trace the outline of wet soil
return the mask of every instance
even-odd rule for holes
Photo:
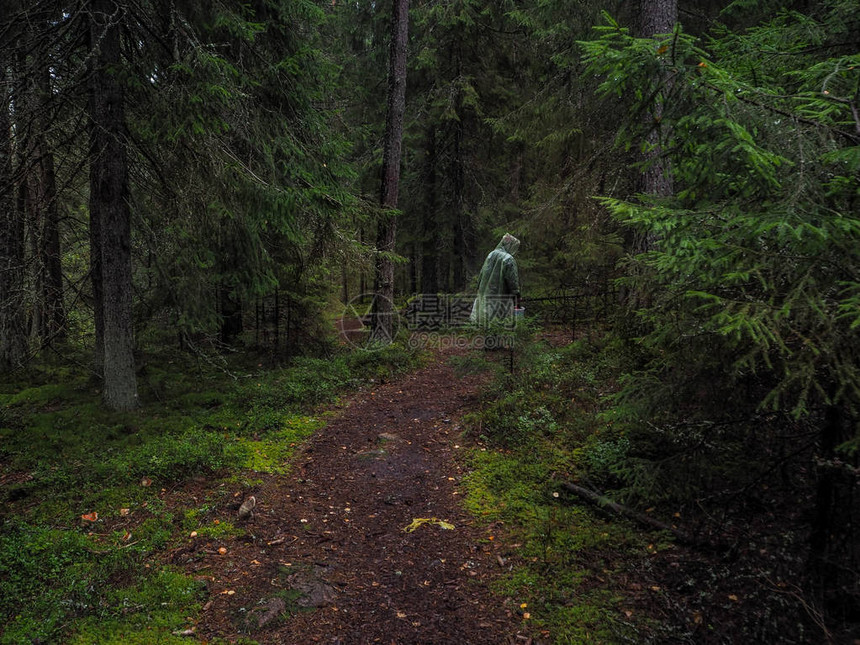
[[[528,642],[524,622],[513,603],[491,592],[490,585],[501,573],[509,553],[499,527],[482,525],[462,507],[465,441],[460,417],[478,401],[479,375],[458,379],[442,354],[425,367],[394,381],[362,390],[343,403],[333,419],[299,453],[288,476],[267,476],[253,492],[257,503],[253,517],[240,523],[246,535],[225,541],[194,538],[172,554],[172,561],[205,581],[210,592],[195,633],[201,640],[250,638],[260,643],[415,644],[499,644]],[[223,497],[234,500],[218,510],[225,520],[235,521],[239,503],[250,493],[236,490]]]

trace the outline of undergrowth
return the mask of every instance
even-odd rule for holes
[[[298,358],[286,367],[271,369],[239,358],[205,364],[191,355],[147,356],[139,373],[142,407],[131,413],[111,413],[100,407],[98,386],[85,371],[67,363],[47,362],[0,381],[0,591],[0,643],[187,643],[187,637],[173,635],[192,625],[203,592],[197,582],[162,565],[159,556],[190,531],[215,538],[242,533],[229,523],[211,524],[206,503],[195,509],[169,509],[164,501],[164,492],[196,477],[251,480],[257,472],[287,473],[293,451],[325,422],[313,409],[364,383],[384,379],[415,363],[415,356],[393,345],[377,352],[342,353],[326,359]]]
[[[607,521],[591,511],[573,503],[561,484],[585,476],[602,479],[610,476],[613,447],[617,446],[618,432],[599,418],[603,394],[610,388],[620,360],[614,347],[582,341],[559,348],[526,335],[517,339],[512,370],[492,355],[474,355],[461,361],[460,370],[494,369],[497,377],[485,393],[483,407],[467,418],[467,425],[483,447],[472,454],[465,506],[475,515],[489,522],[502,522],[512,533],[512,539],[520,544],[510,571],[496,586],[499,593],[522,602],[531,630],[554,643],[621,642],[632,639],[636,632],[627,617],[625,600],[605,581],[622,574],[623,560],[619,554],[644,548],[643,540],[625,523]]]
[[[498,584],[499,592],[525,605],[533,633],[548,643],[776,642],[821,643],[823,618],[800,584],[806,543],[798,509],[808,502],[790,484],[799,476],[771,467],[764,459],[772,434],[762,422],[744,434],[715,424],[666,423],[666,406],[657,414],[632,407],[625,391],[628,376],[641,365],[642,353],[634,344],[610,334],[557,347],[539,338],[519,338],[511,371],[509,358],[478,352],[460,361],[460,370],[492,369],[496,376],[484,394],[482,407],[466,418],[468,431],[479,443],[472,455],[465,504],[475,516],[505,525],[519,549],[510,555],[511,571]],[[627,511],[652,518],[694,536],[701,548],[677,542],[673,534],[627,519],[582,499],[570,483],[626,505]],[[672,402],[689,418],[688,398]],[[711,406],[726,410],[724,397]],[[672,398],[672,391],[662,391],[663,400]]]

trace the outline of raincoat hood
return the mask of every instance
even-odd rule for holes
[[[516,254],[520,245],[520,241],[509,233],[505,233],[500,242],[497,246],[496,249],[502,250],[512,255]]]

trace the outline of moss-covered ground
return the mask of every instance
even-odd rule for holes
[[[198,499],[194,507],[178,508],[165,502],[165,493],[196,480],[211,483],[221,480],[249,487],[261,473],[286,473],[294,450],[325,422],[317,406],[334,401],[340,394],[413,365],[416,357],[392,346],[383,351],[339,353],[324,359],[297,358],[284,367],[272,368],[247,358],[208,363],[180,352],[147,356],[139,373],[140,409],[129,413],[110,413],[101,406],[99,387],[78,361],[44,362],[0,380],[0,643],[188,643],[183,631],[192,627],[204,596],[202,583],[173,569],[163,556],[191,531],[214,539],[240,535],[243,529],[228,522],[213,523],[208,516],[215,499]]]

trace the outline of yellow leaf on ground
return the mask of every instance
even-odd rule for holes
[[[455,526],[443,520],[434,517],[432,518],[414,518],[412,522],[402,530],[411,533],[421,526],[428,523],[436,525],[443,529],[449,530],[453,530]]]

